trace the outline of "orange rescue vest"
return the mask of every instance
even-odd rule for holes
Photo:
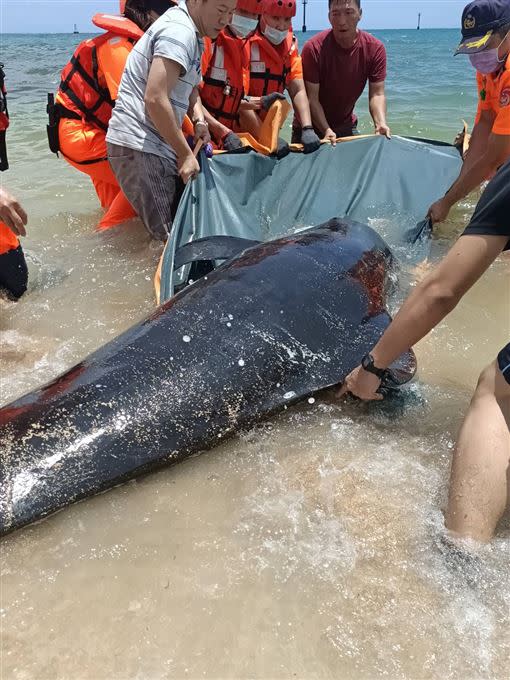
[[[80,119],[98,127],[106,132],[114,104],[107,86],[105,78],[98,66],[98,51],[103,44],[116,37],[126,38],[132,45],[143,35],[143,31],[130,20],[120,16],[100,14],[93,17],[93,23],[97,26],[106,29],[106,33],[95,38],[83,41],[77,48],[73,56],[62,72],[61,81],[57,95],[57,102],[67,110],[61,116]]]
[[[18,248],[20,244],[18,238],[10,228],[4,223],[0,221],[0,256],[10,251]]]
[[[276,92],[283,93],[287,86],[287,78],[291,71],[291,55],[298,50],[296,37],[290,31],[282,45],[274,46],[261,32],[259,28],[248,41],[250,56],[250,82],[249,95],[259,97]]]
[[[214,43],[206,38],[204,55],[202,61],[203,65],[208,64],[203,71],[203,82],[201,86],[200,97],[208,111],[217,121],[230,128],[232,127],[232,123],[238,119],[238,112],[242,99],[245,94],[244,85],[244,74],[247,68],[247,61],[245,57],[245,45],[246,41],[233,35],[228,28],[220,33]]]

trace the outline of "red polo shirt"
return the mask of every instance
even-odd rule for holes
[[[367,32],[359,31],[357,40],[352,48],[346,49],[339,46],[333,37],[333,31],[329,29],[316,35],[305,43],[302,54],[304,81],[320,84],[319,99],[330,127],[341,137],[358,122],[354,112],[355,104],[363,92],[367,81],[373,83],[385,81],[386,75],[386,51],[382,42]],[[316,130],[321,138],[325,130]]]

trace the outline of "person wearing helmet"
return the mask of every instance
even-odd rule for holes
[[[48,133],[51,150],[61,154],[68,163],[91,178],[102,208],[107,211],[98,225],[100,229],[111,227],[137,215],[123,194],[108,162],[105,138],[127,58],[137,41],[158,17],[174,4],[170,0],[128,0],[120,4],[123,15],[97,14],[93,17],[93,23],[106,31],[100,35],[81,42],[76,49],[71,60],[63,69],[55,105],[51,94],[48,109],[51,118]]]
[[[241,116],[241,127],[257,138],[260,132],[260,127],[266,113],[275,101],[285,98],[284,92],[288,91],[295,112],[302,124],[300,136],[295,141],[302,142],[305,154],[316,151],[320,145],[319,138],[313,129],[309,103],[304,82],[302,64],[297,42],[292,30],[292,19],[296,14],[296,0],[261,0],[259,26],[247,43],[250,63],[249,86],[247,105],[259,109],[255,128],[244,117],[244,111]],[[288,145],[280,139],[278,154],[280,158],[288,152]]]
[[[433,224],[446,220],[452,207],[493,175],[497,170],[510,156],[510,0],[476,0],[465,7],[462,16],[462,40],[455,54],[464,54],[468,56],[473,67],[477,73],[478,95],[478,109],[469,147],[460,175],[445,195],[430,206],[428,214]]]
[[[245,48],[246,41],[258,25],[258,10],[261,0],[238,0],[231,22],[214,40],[204,38],[204,52],[201,61],[203,80],[199,90],[206,120],[213,140],[218,148],[230,151],[243,147],[241,140],[233,130],[239,130],[239,117],[241,108],[245,108],[245,116],[251,118],[251,126],[257,125],[256,113],[247,110],[244,100],[249,88],[249,62]]]

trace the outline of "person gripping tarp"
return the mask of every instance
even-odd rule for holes
[[[24,224],[26,224],[26,214],[16,200],[4,189],[0,187],[0,213],[9,224],[0,220],[0,290],[6,293],[9,298],[17,300],[26,292],[28,281],[28,270],[23,250],[16,232],[24,234]],[[9,169],[6,140],[6,132],[9,126],[9,116],[7,102],[7,93],[5,85],[5,78],[4,65],[0,63],[0,172]]]
[[[305,227],[322,223],[333,217],[347,216],[372,226],[383,236],[397,256],[421,258],[429,248],[417,238],[431,197],[447,188],[460,169],[462,160],[457,150],[447,143],[395,137],[390,141],[380,136],[371,136],[352,138],[333,147],[326,143],[314,154],[292,153],[282,160],[251,153],[215,155],[211,161],[201,157],[202,172],[185,190],[176,215],[172,234],[166,245],[159,272],[155,281],[157,297],[161,302],[168,300],[179,286],[196,277],[197,266],[192,259],[178,270],[174,264],[180,248],[193,241],[224,236],[255,241],[266,241]],[[215,249],[214,263],[222,260]]]

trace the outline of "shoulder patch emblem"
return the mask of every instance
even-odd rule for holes
[[[501,92],[500,98],[500,102],[499,103],[501,107],[507,107],[510,103],[510,88],[506,86]]]

